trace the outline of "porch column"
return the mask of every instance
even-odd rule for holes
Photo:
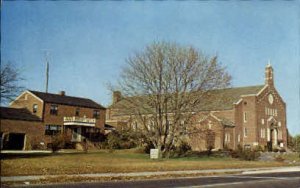
[[[77,136],[78,139],[76,140],[80,142],[82,141],[82,131],[81,127],[78,127],[77,130],[78,131],[77,134],[78,138]]]

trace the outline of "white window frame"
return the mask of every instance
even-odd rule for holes
[[[132,124],[132,128],[135,132],[137,129],[137,122],[135,120]]]
[[[261,138],[265,138],[265,129],[263,128],[261,128]]]
[[[243,116],[244,123],[247,122],[247,112],[245,112],[244,111]]]
[[[230,133],[225,133],[225,142],[230,142]]]
[[[265,115],[268,115],[268,109],[269,108],[265,107]]]
[[[33,104],[33,105],[32,109],[33,113],[37,113],[38,109],[38,104]]]
[[[211,130],[212,128],[212,124],[209,120],[208,127],[208,129]]]

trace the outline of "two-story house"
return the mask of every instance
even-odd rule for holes
[[[25,109],[33,115],[40,119],[43,129],[43,135],[42,139],[37,141],[45,144],[46,145],[51,142],[51,136],[59,133],[63,133],[70,137],[70,140],[75,143],[79,143],[86,139],[93,142],[98,141],[102,133],[104,133],[105,117],[105,108],[99,104],[89,99],[69,96],[63,91],[58,94],[47,93],[35,91],[26,90],[13,101],[10,104],[10,108],[20,108]],[[18,125],[10,125],[11,128]],[[25,125],[23,128],[28,129]]]

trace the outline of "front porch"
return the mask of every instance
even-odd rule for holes
[[[75,117],[64,117],[64,131],[72,143],[78,143],[88,141],[93,142],[97,142],[101,141],[101,129],[96,127],[96,119],[94,118],[79,117],[73,116]]]

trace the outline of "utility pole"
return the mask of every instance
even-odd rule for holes
[[[46,57],[46,85],[45,92],[48,93],[48,89],[49,75],[49,63]]]
[[[46,63],[46,73],[45,88],[45,92],[48,93],[49,76],[49,50],[45,49],[42,51],[46,52],[44,54],[45,61]]]

